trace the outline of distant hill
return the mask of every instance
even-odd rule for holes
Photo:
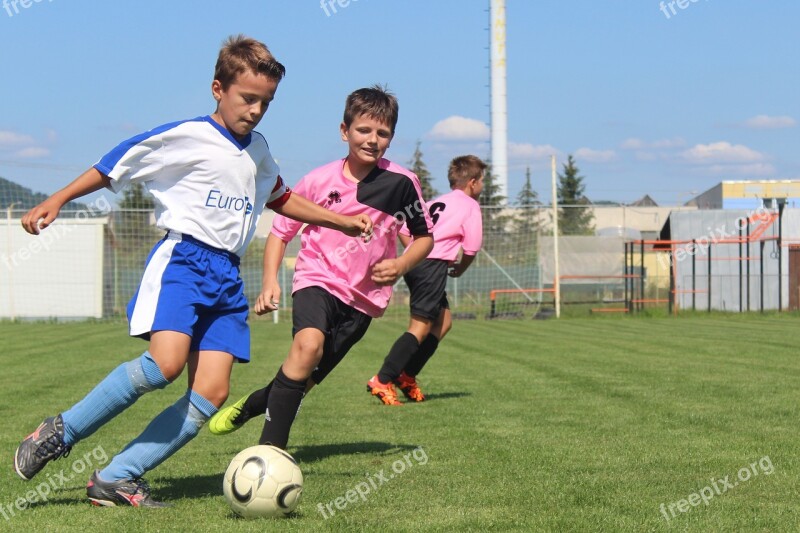
[[[13,204],[13,209],[15,212],[29,209],[40,203],[48,197],[46,194],[34,192],[31,190],[4,178],[0,177],[0,210],[4,210]],[[65,205],[61,211],[86,211],[91,212],[84,203],[72,201]],[[68,213],[63,214],[68,215]]]

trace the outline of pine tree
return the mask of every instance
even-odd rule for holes
[[[123,191],[123,195],[118,203],[119,207],[114,220],[114,231],[122,245],[119,253],[126,254],[136,254],[148,249],[152,245],[153,241],[160,233],[151,223],[151,216],[156,203],[141,183],[131,183]]]
[[[141,183],[132,183],[123,190],[123,196],[119,203],[119,209],[153,209],[155,204],[153,198],[146,191],[144,187]]]
[[[418,140],[412,158],[409,162],[410,169],[419,179],[424,199],[427,202],[439,194],[432,184],[432,177],[425,164],[422,158],[423,154],[420,148],[422,142]]]
[[[579,175],[579,170],[575,163],[573,156],[569,154],[567,163],[563,165],[563,174],[558,174],[559,183],[557,192],[559,205],[559,234],[564,235],[591,235],[594,231],[594,215],[589,207],[590,201],[584,195],[585,186],[583,183],[584,177]]]
[[[483,221],[483,228],[484,234],[490,234],[501,233],[505,231],[505,226],[508,221],[508,217],[501,214],[505,197],[499,194],[500,187],[496,182],[496,177],[493,173],[493,169],[491,161],[488,157],[485,161],[487,165],[484,180],[484,185],[479,200]]]
[[[539,229],[540,224],[538,219],[539,209],[536,208],[542,204],[538,199],[538,194],[533,188],[531,182],[531,174],[530,167],[526,167],[526,180],[517,197],[517,204],[519,208],[515,223],[515,230],[521,234],[527,234],[536,233]]]

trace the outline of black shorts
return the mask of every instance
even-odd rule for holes
[[[425,259],[403,277],[410,291],[410,302],[411,314],[435,321],[438,317],[442,309],[450,308],[446,295],[447,273],[449,265],[447,261],[436,259]]]
[[[322,358],[311,376],[314,382],[318,384],[335,368],[348,352],[365,334],[373,318],[347,305],[320,287],[308,287],[293,293],[293,337],[299,331],[306,328],[318,329],[324,333],[325,339]]]

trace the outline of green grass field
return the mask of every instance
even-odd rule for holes
[[[147,476],[156,497],[175,504],[164,510],[91,507],[83,490],[91,468],[99,467],[139,432],[152,417],[184,392],[185,380],[147,396],[26,484],[12,472],[13,453],[19,441],[45,417],[71,406],[113,367],[140,354],[146,344],[126,337],[125,323],[0,324],[0,413],[3,424],[0,441],[6,467],[0,477],[0,529],[44,531],[432,531],[796,531],[800,520],[800,477],[797,384],[800,379],[800,362],[794,340],[798,315],[701,315],[672,318],[608,317],[538,321],[460,321],[420,378],[428,402],[393,408],[382,406],[365,392],[365,382],[377,370],[387,349],[406,324],[380,319],[327,381],[307,397],[292,432],[289,448],[305,474],[305,490],[297,514],[290,519],[250,521],[233,518],[221,493],[222,475],[232,456],[258,441],[260,420],[227,437],[213,437],[206,429],[186,447]],[[270,380],[289,347],[289,325],[260,320],[253,322],[254,363],[234,368],[231,401]],[[376,483],[364,499],[347,501],[347,493],[370,479]],[[50,483],[47,501],[28,504],[37,486]]]

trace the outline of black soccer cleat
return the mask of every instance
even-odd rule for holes
[[[115,506],[119,505],[137,507],[161,508],[171,506],[166,503],[153,500],[150,495],[150,486],[142,479],[125,479],[109,483],[99,478],[99,470],[95,470],[87,485],[87,495],[94,506]]]
[[[27,436],[18,447],[15,453],[14,462],[15,471],[22,479],[28,481],[41,471],[48,462],[68,455],[72,448],[64,443],[64,429],[61,414],[45,419],[34,432]]]

